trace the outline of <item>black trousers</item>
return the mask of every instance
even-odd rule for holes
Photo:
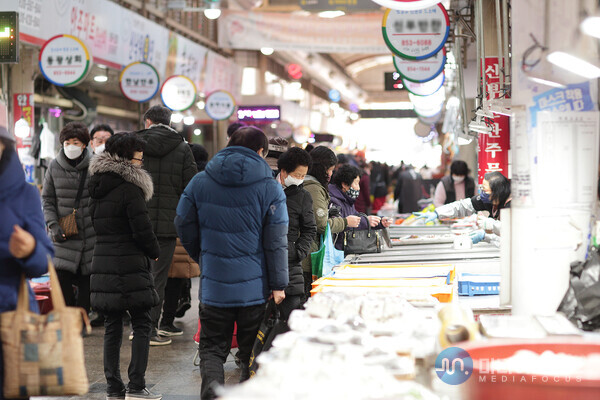
[[[313,282],[312,277],[312,273],[303,271],[304,285],[305,296],[304,301],[305,302],[311,297],[312,283]]]
[[[131,359],[128,370],[129,383],[128,387],[132,390],[141,390],[145,388],[145,376],[148,360],[150,337],[150,333],[152,329],[150,310],[129,310],[133,332]],[[107,393],[120,393],[126,388],[121,378],[120,369],[120,348],[122,343],[123,333],[123,320],[124,312],[118,313],[105,313],[104,356],[104,371],[107,382]]]
[[[66,305],[69,306],[76,307],[75,306],[84,308],[89,314],[90,310],[90,276],[84,276],[79,273],[75,274],[64,270],[56,270],[57,274]],[[77,287],[77,297],[75,293],[73,286]]]
[[[161,325],[164,324],[168,325],[174,323],[175,316],[183,288],[187,280],[188,279],[182,278],[168,278],[165,289],[163,308],[163,312],[162,316]]]
[[[252,349],[260,324],[264,317],[265,309],[265,304],[253,306],[230,308],[219,308],[202,304],[200,314],[201,326],[199,350],[200,360],[200,369],[202,381],[201,386],[201,400],[207,400],[217,398],[213,387],[224,384],[224,371],[223,367],[231,348],[234,325],[237,322],[237,340],[239,348],[239,356],[242,366],[242,371],[240,377],[240,382],[249,379],[249,360]]]
[[[159,238],[160,252],[158,261],[152,261],[152,272],[154,280],[155,288],[159,296],[159,304],[151,309],[151,315],[153,327],[155,330],[157,328],[161,313],[164,297],[165,299],[165,288],[167,283],[168,275],[176,245],[176,238]]]

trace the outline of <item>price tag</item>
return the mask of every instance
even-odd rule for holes
[[[443,47],[448,37],[450,24],[447,12],[443,5],[438,4],[428,8],[408,11],[388,9],[384,14],[382,26],[382,32],[386,44],[393,53],[405,59],[418,60],[426,59],[438,53]]]

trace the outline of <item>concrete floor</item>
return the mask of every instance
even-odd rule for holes
[[[199,367],[193,366],[193,360],[197,346],[192,338],[197,330],[198,306],[197,294],[198,290],[198,278],[194,278],[193,282],[192,295],[193,300],[191,309],[180,319],[176,319],[175,324],[184,330],[183,336],[174,337],[171,345],[150,347],[149,361],[146,373],[146,384],[149,390],[162,394],[164,400],[199,400],[201,381]],[[92,334],[84,339],[86,368],[90,385],[90,389],[87,395],[79,397],[70,397],[70,399],[87,399],[98,400],[106,398],[106,382],[103,370],[103,339],[104,327],[93,328]],[[127,381],[127,368],[129,364],[131,348],[131,343],[128,339],[130,328],[125,326],[121,354],[121,374],[126,385]],[[224,366],[226,386],[233,385],[239,381],[239,372],[231,355]],[[35,397],[36,400],[63,400],[67,397]]]

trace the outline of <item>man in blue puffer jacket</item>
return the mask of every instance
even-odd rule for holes
[[[214,386],[225,383],[223,365],[229,352],[235,321],[237,324],[237,338],[242,369],[240,381],[247,380],[249,358],[257,332],[265,311],[265,304],[272,296],[277,304],[285,298],[284,290],[288,284],[287,245],[288,216],[286,206],[286,198],[281,186],[273,178],[272,172],[264,159],[268,150],[268,139],[262,131],[254,127],[243,127],[233,134],[226,148],[218,153],[207,165],[205,171],[198,174],[190,181],[179,202],[175,222],[177,231],[183,245],[196,262],[202,257],[201,298],[200,368],[202,379],[201,398],[206,399],[215,399]]]

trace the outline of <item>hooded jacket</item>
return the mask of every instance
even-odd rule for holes
[[[191,149],[180,134],[169,126],[161,124],[151,125],[148,129],[136,132],[146,143],[144,154],[144,163],[143,168],[151,174],[154,186],[154,195],[148,204],[148,209],[154,232],[158,238],[170,238],[175,239],[177,236],[173,222],[178,201],[184,189],[197,172],[196,164]]]
[[[311,264],[310,253],[314,252],[319,250],[319,239],[318,235],[324,235],[327,223],[329,223],[333,238],[338,233],[342,232],[347,226],[347,222],[345,218],[341,217],[329,218],[329,210],[330,196],[328,190],[311,175],[307,175],[304,182],[304,188],[311,196],[313,203],[313,211],[317,227],[317,235],[314,236],[310,251],[308,255],[301,264],[304,272],[311,272]]]
[[[18,291],[22,272],[29,278],[40,276],[47,272],[48,261],[47,256],[54,256],[54,250],[51,243],[46,234],[39,193],[35,186],[26,183],[23,168],[15,151],[6,147],[0,159],[0,219],[3,223],[0,223],[0,312],[16,309]],[[36,241],[36,246],[33,253],[25,259],[15,259],[10,252],[8,245],[10,238],[13,233],[14,225],[18,225],[32,235]],[[29,302],[31,310],[37,310],[37,303],[30,289],[29,294]]]
[[[201,290],[201,303],[220,308],[253,306],[265,303],[272,290],[284,290],[288,284],[288,262],[287,245],[288,219],[285,196],[281,185],[275,181],[268,165],[256,152],[244,147],[232,146],[222,150],[206,165],[206,170],[196,175],[185,190],[178,205],[175,223],[180,240],[194,261],[202,259]]]
[[[289,220],[289,227],[287,236],[288,242],[289,284],[286,290],[286,295],[300,295],[304,293],[304,281],[301,263],[310,253],[311,245],[317,231],[316,224],[313,212],[313,203],[310,194],[300,186],[292,185],[284,189],[287,200],[287,209]]]
[[[152,179],[147,172],[128,161],[105,152],[92,159],[89,170],[90,174],[90,208],[93,224],[97,234],[97,239],[92,266],[90,285],[92,307],[98,311],[111,312],[136,309],[149,309],[158,303],[158,295],[155,289],[149,260],[159,257],[160,249],[149,218],[146,203],[152,197],[153,191]]]
[[[42,195],[44,216],[48,227],[58,224],[59,219],[72,213],[80,182],[81,176],[88,168],[92,154],[86,147],[83,158],[75,168],[70,164],[64,153],[64,149],[61,149],[56,158],[51,162],[44,179]],[[89,177],[88,173],[76,215],[78,234],[68,238],[63,242],[54,243],[56,252],[55,263],[56,269],[76,273],[81,265],[81,274],[85,276],[89,275],[91,271],[92,256],[95,243],[95,234],[92,224],[88,205],[89,201],[89,194],[88,187]]]

